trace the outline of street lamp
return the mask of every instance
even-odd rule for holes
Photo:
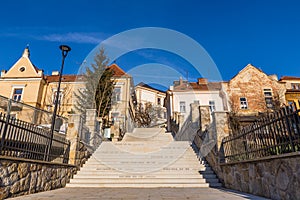
[[[62,77],[62,75],[64,64],[65,59],[68,54],[69,51],[71,51],[71,48],[69,46],[65,45],[60,45],[59,48],[61,49],[62,53],[62,62],[59,74],[59,77],[58,86],[55,98],[55,102],[54,109],[51,122],[51,137],[50,144],[48,146],[47,155],[48,159],[47,159],[49,162],[49,156],[52,145],[53,136],[55,127],[56,116],[57,114],[58,104],[60,93],[60,89]]]

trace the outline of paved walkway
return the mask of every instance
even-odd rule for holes
[[[226,199],[230,200],[253,199],[257,200],[266,199],[263,198],[247,194],[233,191],[225,189],[209,188],[62,188],[60,189],[44,192],[12,198],[10,199],[21,200],[57,200],[55,199],[64,200],[70,200],[81,199],[94,200],[98,199],[105,200],[168,200],[182,200],[186,199],[193,200],[222,200]]]

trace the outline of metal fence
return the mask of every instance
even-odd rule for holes
[[[35,107],[37,105],[31,105],[25,104],[19,101],[16,101],[0,95],[0,112],[8,114],[13,118],[14,118],[33,124],[43,127],[49,128],[51,127],[52,117],[52,112],[48,111]],[[67,118],[61,116],[57,116],[56,119],[56,128],[55,126],[56,131],[60,132],[61,133],[66,133],[67,131],[67,125],[68,121]]]
[[[65,118],[59,117],[56,124],[56,128],[53,134],[53,139],[51,135],[50,127],[51,123],[51,113],[7,98],[0,96],[0,136],[1,140],[0,145],[0,155],[30,159],[54,162],[59,163],[68,163],[70,143],[66,138],[65,132],[61,128],[63,125],[63,120],[66,121]]]
[[[257,121],[243,128],[238,134],[234,134],[225,138],[222,143],[224,151],[225,162],[233,162],[253,159],[267,156],[276,155],[292,152],[300,151],[300,110],[296,108],[296,103],[291,104],[291,105],[283,107],[279,110],[275,112],[269,113],[264,117]]]

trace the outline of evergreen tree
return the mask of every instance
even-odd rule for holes
[[[114,86],[114,82],[112,78],[114,72],[107,67],[109,60],[106,56],[103,48],[101,48],[94,58],[94,63],[92,63],[90,67],[87,67],[85,72],[83,76],[86,82],[85,85],[85,90],[78,90],[78,94],[74,94],[77,100],[75,107],[84,117],[86,113],[86,109],[96,109],[97,113],[97,116],[103,119],[108,115],[110,109],[111,101],[111,97],[113,92]]]

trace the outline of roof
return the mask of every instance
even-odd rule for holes
[[[28,44],[27,46],[24,50],[22,56],[23,57],[25,57],[29,59],[32,65],[36,72],[37,73],[39,73],[37,72],[41,70],[33,64],[30,59],[30,52]]]
[[[114,63],[115,64],[113,64],[107,68],[111,69],[114,73],[114,76],[121,77],[127,75],[118,65]]]
[[[282,76],[279,81],[288,80],[300,80],[300,77],[290,76]]]
[[[184,91],[189,90],[206,91],[221,90],[222,86],[221,87],[222,83],[220,82],[209,82],[206,84],[200,84],[197,82],[188,82],[190,83],[179,84],[181,85],[174,86],[174,91]]]
[[[189,83],[193,90],[200,90],[204,91],[215,90],[221,90],[221,83],[219,82],[210,82],[207,84],[199,84],[196,82],[191,82]]]
[[[42,77],[43,75],[43,71],[39,69],[31,62],[30,57],[30,53],[28,45],[24,50],[22,55],[13,65],[7,72],[5,71],[1,76],[1,78],[21,78]]]
[[[157,89],[149,85],[142,82],[141,82],[135,86],[137,87],[137,86],[146,88],[160,92],[165,93],[165,91]]]
[[[78,81],[78,75],[62,75],[62,82],[76,82],[77,79]],[[46,81],[49,82],[58,82],[59,80],[59,75],[48,75],[50,76],[45,76]]]

